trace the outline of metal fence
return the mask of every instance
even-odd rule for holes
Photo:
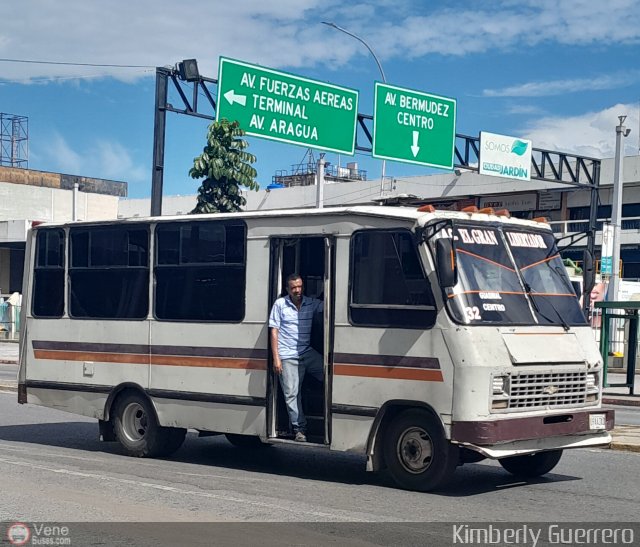
[[[594,307],[601,310],[600,338],[599,342],[604,364],[604,387],[628,387],[630,396],[634,394],[635,373],[639,342],[638,329],[640,322],[640,301],[619,301],[617,302],[597,302]],[[613,365],[616,360],[626,368],[626,382],[610,384],[607,379],[607,372],[612,372]]]

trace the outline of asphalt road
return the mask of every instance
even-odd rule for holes
[[[599,449],[566,451],[558,467],[545,477],[528,482],[515,480],[493,461],[459,467],[449,489],[439,493],[412,493],[393,488],[365,471],[363,457],[296,446],[281,446],[247,452],[233,447],[222,437],[199,438],[190,433],[184,446],[171,459],[159,460],[134,459],[121,455],[117,444],[98,442],[96,421],[46,408],[16,404],[15,394],[0,393],[0,521],[171,522],[232,522],[337,523],[339,532],[352,523],[393,523],[394,537],[430,545],[425,530],[412,522],[526,521],[638,521],[640,506],[636,477],[640,475],[640,454]],[[275,533],[280,540],[285,532],[293,535],[291,541],[314,543],[306,534],[331,534],[324,529],[288,526]],[[249,527],[243,539],[259,542],[260,527]],[[379,531],[370,541],[383,541]]]
[[[17,382],[17,373],[18,369],[17,365],[11,364],[4,364],[0,363],[0,383],[9,382]]]

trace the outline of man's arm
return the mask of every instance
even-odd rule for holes
[[[282,364],[279,356],[278,349],[278,336],[279,332],[277,328],[272,327],[270,330],[270,335],[273,363],[274,371],[279,375],[282,371]]]

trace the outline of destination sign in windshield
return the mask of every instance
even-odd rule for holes
[[[453,238],[456,251],[458,272],[458,284],[448,293],[449,307],[456,320],[465,323],[530,324],[584,324],[584,318],[555,246],[553,234],[530,232],[516,229],[458,224],[444,231],[448,237]]]

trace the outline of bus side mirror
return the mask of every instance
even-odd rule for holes
[[[457,268],[455,251],[453,247],[451,239],[445,238],[436,239],[436,268],[439,281],[442,288],[447,288],[455,286],[457,283]]]
[[[590,294],[595,284],[595,278],[594,261],[593,256],[589,250],[585,250],[583,254],[583,294]]]

